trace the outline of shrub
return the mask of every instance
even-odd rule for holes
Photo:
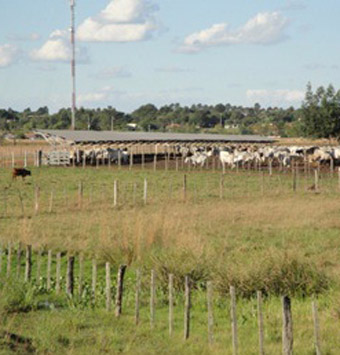
[[[219,291],[223,293],[229,292],[230,285],[235,286],[239,295],[243,297],[252,297],[258,289],[265,295],[276,295],[307,296],[321,293],[329,288],[330,284],[330,280],[323,270],[319,270],[314,263],[303,257],[285,253],[276,252],[259,258],[252,257],[245,264],[228,262],[219,265],[213,277]]]

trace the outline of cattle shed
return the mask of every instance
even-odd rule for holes
[[[240,144],[244,143],[251,144],[269,144],[274,142],[274,139],[268,137],[256,135],[233,135],[211,134],[200,133],[196,134],[192,133],[170,133],[156,132],[114,131],[87,131],[77,130],[73,131],[69,130],[36,130],[35,133],[39,134],[53,146],[62,145],[67,145],[71,146],[76,145],[103,145],[122,146],[129,147],[133,145],[170,145],[183,144],[187,145],[194,144],[208,145],[225,144]]]
[[[69,130],[36,130],[35,133],[43,137],[46,141],[50,143],[50,152],[46,154],[58,165],[65,153],[73,160],[80,163],[82,154],[88,155],[94,152],[97,157],[110,150],[122,150],[136,161],[151,161],[156,155],[156,160],[164,158],[165,156],[174,157],[178,154],[180,147],[192,147],[207,148],[218,147],[227,145],[240,146],[238,145],[255,146],[273,143],[274,139],[268,137],[255,135],[231,135],[211,134],[197,133],[199,134],[185,133],[141,132],[131,131],[85,131],[77,130],[73,131]]]

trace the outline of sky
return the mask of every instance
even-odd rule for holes
[[[338,19],[340,11],[340,0],[107,0],[76,0],[75,12],[76,16],[77,106],[93,108],[111,106],[125,112],[131,112],[143,104],[152,103],[159,107],[166,104],[177,103],[184,105],[229,103],[233,105],[251,106],[258,102],[263,106],[298,107],[303,99],[307,83],[311,82],[313,87],[333,85],[340,90],[340,23]],[[0,108],[22,110],[29,107],[33,110],[46,105],[53,112],[71,105],[70,32],[70,0],[1,0],[0,41]]]

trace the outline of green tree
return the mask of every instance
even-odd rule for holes
[[[340,137],[340,91],[336,92],[333,86],[329,85],[327,89],[322,86],[318,88],[314,94],[311,84],[308,83],[304,102],[303,103],[301,112],[302,126],[302,131],[305,136],[311,136],[319,138],[323,138]]]

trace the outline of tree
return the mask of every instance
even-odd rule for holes
[[[336,92],[333,86],[330,84],[326,90],[323,86],[318,87],[315,93],[313,92],[311,84],[308,83],[304,102],[303,103],[301,112],[302,124],[302,131],[305,136],[311,136],[319,138],[329,138],[333,137],[340,138],[340,91]]]

